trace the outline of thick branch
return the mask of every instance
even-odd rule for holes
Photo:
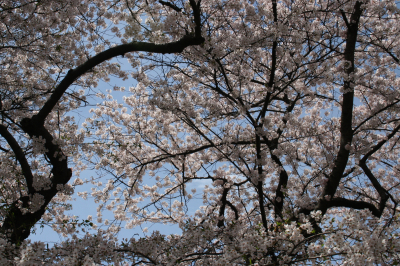
[[[362,3],[357,1],[354,8],[347,31],[346,47],[344,54],[344,60],[349,64],[345,70],[346,75],[343,88],[344,93],[343,98],[340,129],[341,136],[340,141],[340,147],[336,158],[334,164],[335,165],[328,179],[328,181],[324,188],[321,199],[317,207],[320,210],[325,213],[329,205],[326,202],[326,197],[333,199],[347,164],[350,152],[346,147],[346,145],[350,145],[353,137],[352,122],[354,99],[354,82],[350,77],[355,68],[354,63],[354,57],[357,39],[359,19],[360,19],[362,12],[361,5]]]
[[[190,4],[192,8],[194,18],[195,26],[195,39],[199,41],[198,43],[194,43],[190,45],[198,45],[204,42],[205,39],[202,37],[201,28],[201,11],[200,7],[201,3],[201,0],[198,0],[198,1],[197,5],[195,0],[189,0]]]
[[[220,228],[224,226],[224,218],[225,210],[227,202],[227,196],[229,189],[224,187],[221,199],[221,204],[219,212],[218,223],[218,227],[220,227]]]
[[[379,218],[381,216],[382,212],[376,208],[373,204],[367,202],[361,201],[352,200],[343,198],[335,198],[331,200],[326,202],[326,204],[328,208],[333,207],[344,207],[348,208],[361,210],[362,209],[369,209],[372,213],[375,216]]]
[[[40,220],[50,202],[58,192],[58,185],[65,185],[70,179],[72,175],[72,171],[68,167],[67,158],[61,151],[60,147],[53,143],[53,136],[47,131],[43,125],[38,124],[34,118],[30,119],[26,118],[21,121],[21,128],[32,138],[41,136],[46,140],[45,147],[47,150],[46,155],[53,166],[52,171],[52,175],[50,188],[38,191],[32,190],[29,191],[29,195],[19,199],[11,205],[8,214],[5,218],[0,231],[4,233],[8,233],[8,238],[10,242],[18,245],[30,235],[30,229],[34,226],[36,222]],[[44,202],[40,209],[34,212],[29,212],[29,200],[33,197],[35,193],[37,193],[43,196]],[[22,201],[22,207],[28,209],[28,212],[23,212],[18,205],[18,201]]]
[[[239,218],[239,213],[237,209],[231,202],[227,200],[226,202],[227,204],[231,209],[234,213],[235,215],[235,219],[238,220]]]
[[[260,135],[256,133],[256,146],[257,160],[256,165],[258,173],[258,179],[257,188],[258,198],[261,215],[263,225],[266,230],[268,230],[268,226],[266,216],[264,205],[264,193],[263,189],[262,170],[261,159],[262,161],[261,152],[261,140]],[[257,132],[257,127],[256,130]]]
[[[284,204],[285,196],[283,191],[286,187],[288,182],[289,177],[280,160],[273,152],[278,146],[279,139],[283,132],[283,130],[279,128],[277,131],[278,135],[279,136],[270,141],[264,135],[263,137],[270,151],[271,159],[281,168],[279,176],[279,181],[275,195],[275,200],[274,205],[275,211],[275,215],[282,217],[282,212]],[[286,109],[285,114],[292,112],[299,97],[296,97]],[[287,118],[282,119],[285,125],[287,124]]]
[[[24,175],[26,182],[28,190],[28,193],[31,194],[35,192],[33,188],[33,177],[31,169],[29,164],[22,149],[21,148],[18,143],[12,135],[12,134],[8,132],[7,128],[3,125],[0,125],[0,132],[1,136],[5,139],[10,146],[14,153],[20,165],[22,170],[22,174]]]

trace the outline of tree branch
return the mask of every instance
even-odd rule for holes
[[[385,138],[387,139],[382,140],[372,147],[372,149],[366,154],[364,156],[359,162],[359,165],[363,170],[366,175],[369,179],[376,190],[379,194],[381,199],[379,205],[379,213],[380,213],[378,217],[381,215],[386,205],[386,203],[390,196],[388,191],[383,187],[372,172],[368,167],[366,163],[370,156],[374,154],[377,151],[390,139],[397,133],[398,133],[400,129],[400,125],[399,125]]]
[[[258,177],[257,189],[259,205],[261,214],[262,222],[264,227],[268,232],[268,226],[267,221],[264,204],[264,192],[263,188],[262,171],[263,173],[261,162],[262,159],[261,154],[261,140],[260,136],[257,131],[258,128],[256,128],[256,137],[255,135],[256,143],[256,155],[257,161],[255,165],[257,169]]]
[[[26,182],[28,190],[28,193],[31,194],[35,192],[35,191],[32,184],[33,184],[33,177],[31,169],[23,151],[13,136],[9,133],[7,129],[4,125],[0,125],[0,133],[10,146],[14,153],[20,165],[22,170],[22,174],[24,175]]]
[[[220,228],[224,226],[224,218],[225,210],[227,202],[227,195],[229,190],[228,188],[224,188],[223,191],[221,198],[221,204],[219,212],[219,216],[218,219],[219,219],[217,224]],[[223,186],[225,183],[224,181],[224,183]]]
[[[340,147],[336,158],[334,164],[335,165],[324,188],[321,198],[317,206],[318,209],[325,213],[328,207],[326,197],[333,199],[347,164],[350,152],[346,147],[346,145],[351,144],[353,136],[352,122],[354,99],[354,85],[353,80],[349,80],[351,75],[355,69],[354,62],[355,50],[357,41],[358,25],[363,10],[361,8],[362,2],[357,1],[354,8],[354,12],[352,13],[349,26],[347,32],[346,45],[343,59],[351,64],[345,69],[346,78],[344,82],[343,89],[344,93],[343,98],[340,129],[341,136],[340,141]]]
[[[158,2],[163,5],[166,6],[167,6],[178,12],[181,12],[182,10],[182,9],[171,3],[166,1],[159,0]]]
[[[72,170],[68,168],[67,158],[63,153],[58,145],[54,144],[52,135],[46,130],[44,126],[37,123],[35,119],[24,118],[21,122],[21,128],[32,138],[42,136],[45,140],[45,147],[47,150],[46,155],[53,167],[50,188],[37,191],[32,188],[28,193],[29,195],[21,198],[12,203],[8,212],[8,216],[5,217],[3,224],[0,229],[0,231],[9,234],[8,238],[10,242],[18,245],[30,235],[30,229],[34,226],[36,222],[40,220],[50,202],[58,192],[58,185],[65,185],[70,179],[72,175]],[[37,193],[43,196],[44,202],[42,206],[35,212],[30,212],[29,207],[29,200]],[[28,208],[27,212],[21,210],[18,201],[22,202],[22,208]],[[24,162],[23,158],[21,158],[21,167]],[[18,148],[15,147],[17,151],[18,153]]]
[[[381,216],[382,212],[376,208],[373,204],[367,202],[361,201],[352,200],[343,198],[336,198],[329,200],[326,204],[328,208],[333,207],[343,207],[361,210],[362,209],[369,209],[372,213],[375,216],[379,218]]]

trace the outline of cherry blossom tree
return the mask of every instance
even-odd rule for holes
[[[395,265],[400,262],[399,178],[400,102],[399,88],[400,38],[400,11],[396,1],[302,1],[250,0],[220,1],[210,0],[128,1],[30,1],[10,2],[1,5],[1,18],[3,45],[1,52],[2,85],[1,94],[1,168],[2,173],[1,204],[2,261],[19,265],[95,265],[99,264],[162,265]],[[84,198],[90,198],[98,204],[96,221],[86,220],[98,232],[78,235],[78,224],[64,214],[75,187],[85,183],[93,184],[92,191],[78,193]],[[182,231],[180,235],[164,235],[156,231],[143,238],[134,237],[118,240],[118,233],[123,226],[128,229],[148,223],[178,224]],[[69,240],[50,247],[40,242],[32,243],[26,240],[37,222],[50,223],[58,233],[70,236]],[[139,82],[128,89],[116,86],[114,90],[124,92],[123,101],[115,99],[113,90],[103,93],[96,87],[100,79],[108,82],[110,74]],[[90,117],[78,128],[71,112],[95,100],[99,97]],[[95,167],[100,175],[91,179],[71,178],[87,167]],[[124,71],[112,59],[123,55],[132,66],[133,71]],[[102,220],[105,211],[113,211],[115,221]],[[203,201],[199,210],[192,210],[190,201]],[[191,184],[206,184],[198,192]]]

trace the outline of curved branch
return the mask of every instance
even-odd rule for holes
[[[239,218],[239,213],[237,209],[231,202],[227,200],[226,202],[227,204],[235,214],[235,219],[238,220]]]
[[[29,164],[27,160],[23,151],[14,137],[9,133],[7,129],[4,125],[0,125],[0,134],[7,142],[10,146],[14,153],[20,165],[27,184],[28,192],[30,194],[34,193],[35,191],[32,184],[33,184],[33,175]]]
[[[361,210],[362,209],[369,209],[372,213],[375,216],[379,218],[381,216],[382,212],[372,204],[367,202],[361,201],[352,200],[343,198],[334,198],[327,202],[326,204],[328,208],[333,207],[344,207],[348,208]]]
[[[8,239],[13,243],[18,245],[30,235],[30,229],[34,226],[36,222],[40,220],[42,216],[45,212],[48,205],[60,189],[59,185],[63,186],[69,181],[72,175],[72,170],[68,166],[67,158],[61,150],[59,146],[53,143],[53,138],[52,136],[43,125],[38,124],[35,119],[30,119],[26,118],[21,121],[21,128],[31,137],[43,137],[45,140],[46,155],[53,167],[50,187],[39,191],[33,190],[33,189],[29,191],[28,196],[23,197],[11,204],[8,214],[3,221],[0,231],[9,234]],[[34,212],[29,211],[29,201],[35,194],[40,194],[43,198],[44,202],[40,208]],[[22,211],[19,202],[20,200],[23,208],[28,208],[28,211]]]
[[[119,45],[102,52],[91,58],[81,65],[73,69],[69,70],[67,74],[61,82],[56,88],[51,96],[36,116],[37,118],[37,122],[43,124],[45,119],[50,113],[66,91],[73,82],[93,68],[106,61],[115,57],[123,55],[130,52],[149,52],[166,54],[167,53],[180,53],[187,47],[193,45],[198,45],[204,42],[204,38],[191,35],[186,35],[178,41],[165,44],[158,44],[143,42],[135,42]]]
[[[227,202],[227,195],[229,190],[228,188],[224,188],[221,198],[221,205],[220,207],[218,221],[217,226],[221,228],[222,227],[224,226],[224,218],[225,210]]]

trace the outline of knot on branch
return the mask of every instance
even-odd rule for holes
[[[30,118],[23,118],[20,123],[22,129],[31,136],[35,134],[33,134],[35,130],[35,129],[44,125],[44,122],[39,120],[36,115],[35,115]]]
[[[55,185],[60,184],[64,185],[69,182],[69,181],[72,176],[72,170],[71,168],[67,168],[67,164],[65,161],[65,166],[63,167],[53,167],[52,170],[53,176],[57,177],[57,181]]]

